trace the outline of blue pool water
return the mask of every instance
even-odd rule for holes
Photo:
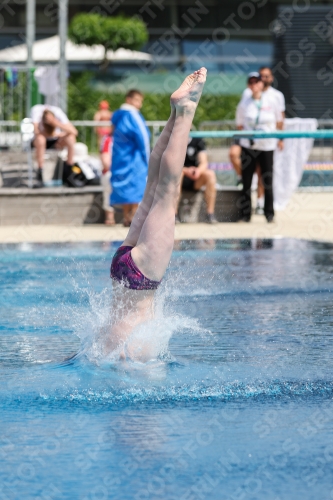
[[[94,339],[107,316],[111,293],[108,265],[117,244],[29,245],[0,247],[1,301],[0,369],[0,499],[83,500],[125,499],[230,500],[333,499],[333,390],[332,367],[333,343],[333,245],[285,239],[257,240],[176,242],[171,265],[158,298],[156,320],[135,334],[152,347],[155,359],[145,363],[116,363],[104,358]],[[64,360],[79,351],[77,358]]]

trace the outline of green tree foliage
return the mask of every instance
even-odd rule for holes
[[[71,41],[76,44],[84,44],[88,46],[98,45],[102,45],[105,51],[104,56],[105,62],[107,59],[107,50],[111,50],[115,51],[120,48],[132,50],[139,50],[148,41],[148,32],[145,24],[140,19],[132,18],[127,18],[123,16],[110,17],[101,15],[96,13],[82,13],[74,16],[70,24],[68,35]]]
[[[68,108],[69,118],[73,120],[91,120],[98,107],[98,103],[102,100],[107,100],[110,105],[110,109],[115,110],[124,102],[125,95],[120,93],[109,93],[100,91],[95,89],[90,86],[90,81],[93,75],[86,72],[80,73],[72,74],[69,81],[68,92]],[[194,120],[194,125],[198,126],[200,122],[207,120],[213,120],[234,119],[236,107],[240,99],[240,95],[210,95],[204,94],[201,98]],[[146,120],[167,120],[170,114],[169,94],[152,94],[145,94],[142,112]]]

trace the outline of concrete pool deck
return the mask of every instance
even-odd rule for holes
[[[187,239],[207,239],[274,238],[281,237],[333,242],[333,191],[322,191],[318,192],[300,191],[294,194],[286,209],[276,213],[276,222],[268,225],[264,217],[254,215],[250,223],[222,223],[211,225],[201,223],[195,224],[180,224],[176,226],[175,236],[176,240]],[[128,230],[120,225],[109,227],[100,224],[73,226],[49,225],[29,225],[24,224],[12,226],[0,226],[0,244],[28,242],[34,243],[101,241],[123,241]]]

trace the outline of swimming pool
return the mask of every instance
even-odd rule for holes
[[[73,499],[88,500],[115,499],[211,499],[215,500],[272,499],[333,499],[333,391],[332,368],[333,340],[333,246],[329,244],[283,239],[176,242],[170,269],[160,293],[157,320],[140,334],[145,342],[154,343],[159,359],[144,363],[113,363],[102,358],[92,339],[107,315],[111,288],[108,276],[110,259],[117,244],[21,245],[1,246],[1,257],[0,413],[1,437],[0,499]],[[81,353],[77,358],[64,360],[75,352]]]

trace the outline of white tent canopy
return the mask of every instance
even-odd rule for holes
[[[35,63],[49,63],[58,62],[60,58],[60,37],[57,35],[49,38],[36,41],[33,46],[33,59]],[[68,62],[91,62],[102,61],[104,57],[104,48],[100,45],[89,47],[85,45],[79,45],[73,44],[70,40],[66,40],[66,58]],[[151,61],[151,55],[143,52],[129,50],[120,48],[116,51],[107,51],[107,59],[110,61],[128,62],[143,61]],[[0,63],[25,63],[27,60],[27,45],[24,44],[4,49],[0,51]]]

